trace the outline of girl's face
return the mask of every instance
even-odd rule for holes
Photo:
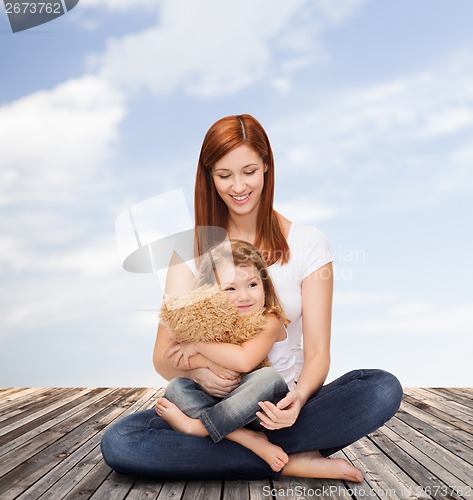
[[[217,266],[217,270],[222,289],[227,293],[230,300],[237,308],[240,315],[249,314],[265,308],[265,297],[264,286],[257,268],[253,265],[243,265],[235,266],[231,263],[228,264],[221,264]]]
[[[246,215],[258,208],[264,184],[264,173],[268,170],[259,155],[249,146],[243,145],[233,150],[218,161],[213,167],[211,172],[217,192],[227,206],[230,212],[239,215]]]

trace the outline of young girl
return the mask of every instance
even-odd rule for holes
[[[275,404],[286,395],[287,391],[294,388],[295,360],[289,349],[285,326],[288,322],[282,310],[266,266],[258,249],[249,243],[237,240],[224,242],[208,251],[202,262],[200,273],[200,284],[218,282],[242,316],[264,309],[267,320],[267,327],[254,338],[239,345],[215,342],[190,342],[173,345],[167,351],[167,356],[173,356],[177,368],[181,362],[189,369],[189,358],[201,353],[212,362],[221,364],[236,372],[246,373],[239,386],[223,399],[215,398],[207,393],[197,384],[187,378],[174,378],[167,386],[164,397],[157,399],[156,412],[175,430],[196,436],[210,436],[216,443],[225,437],[248,448],[265,461],[277,472],[287,463],[288,457],[281,447],[270,443],[263,432],[242,427],[255,420],[259,401],[270,401]],[[273,366],[253,371],[267,355]]]

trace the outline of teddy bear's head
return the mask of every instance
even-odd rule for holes
[[[219,341],[238,345],[252,338],[263,330],[266,324],[266,319],[262,310],[248,315],[239,316],[237,309],[230,301],[227,294],[215,285],[203,285],[196,289],[179,295],[166,297],[160,311],[160,321],[168,327],[171,337],[178,341]]]

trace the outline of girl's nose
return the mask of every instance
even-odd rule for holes
[[[246,301],[248,297],[248,292],[247,294],[246,288],[245,290],[241,290],[238,295],[238,301],[241,302]]]

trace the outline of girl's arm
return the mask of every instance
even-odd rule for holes
[[[184,343],[176,347],[172,352],[176,352],[175,363],[180,360],[181,356],[184,357],[184,364],[191,360],[199,354],[203,355],[210,360],[232,370],[243,373],[249,372],[258,366],[268,354],[276,340],[284,335],[283,325],[280,320],[271,314],[267,316],[267,323],[265,329],[253,338],[240,345],[218,342],[201,342]],[[194,357],[194,353],[199,353],[195,356]]]
[[[332,264],[328,263],[312,273],[302,281],[302,320],[304,351],[304,364],[295,390],[291,392],[276,405],[266,402],[261,402],[260,406],[263,411],[257,413],[264,427],[268,429],[277,429],[290,426],[294,423],[302,407],[310,397],[314,393],[321,388],[328,374],[330,365],[330,348],[333,284],[333,273]]]

